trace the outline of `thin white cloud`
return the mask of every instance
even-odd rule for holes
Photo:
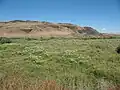
[[[106,31],[106,28],[102,28],[102,31]]]

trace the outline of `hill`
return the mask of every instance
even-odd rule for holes
[[[66,36],[81,35],[99,35],[100,33],[96,30],[91,27],[83,27],[76,25],[68,23],[52,23],[48,22],[32,21],[26,20],[28,21],[17,20],[13,20],[15,21],[4,22],[0,22],[0,36]]]

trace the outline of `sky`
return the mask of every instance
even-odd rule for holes
[[[82,26],[90,26],[96,29],[101,32],[114,33],[120,33],[120,0],[0,0],[0,21],[20,20],[35,20],[52,22],[56,23],[60,22],[61,23],[69,23],[76,24]]]

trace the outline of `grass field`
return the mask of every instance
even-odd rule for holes
[[[37,85],[39,86],[38,82],[44,81],[48,81],[53,83],[57,83],[57,85],[60,85],[66,88],[69,88],[69,90],[108,90],[108,88],[113,87],[120,84],[120,54],[117,54],[115,50],[116,48],[120,43],[120,39],[97,39],[83,40],[71,38],[66,39],[62,38],[40,39],[26,39],[20,38],[22,39],[12,39],[12,43],[0,44],[0,81],[1,85],[0,86],[1,90],[37,90],[39,89],[23,89],[25,84],[26,85],[33,85],[37,82],[36,86]],[[16,87],[15,89],[8,89],[13,82]],[[20,89],[21,86],[17,82],[22,82],[23,87]],[[53,89],[40,89],[43,90],[55,90]],[[17,87],[17,85],[19,85],[19,89]]]

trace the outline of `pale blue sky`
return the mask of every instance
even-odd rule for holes
[[[38,20],[42,21],[59,22],[63,22],[77,24],[81,26],[91,26],[99,30],[97,31],[106,32],[112,32],[117,33],[115,32],[120,32],[120,0],[0,0],[0,21],[15,20]]]

